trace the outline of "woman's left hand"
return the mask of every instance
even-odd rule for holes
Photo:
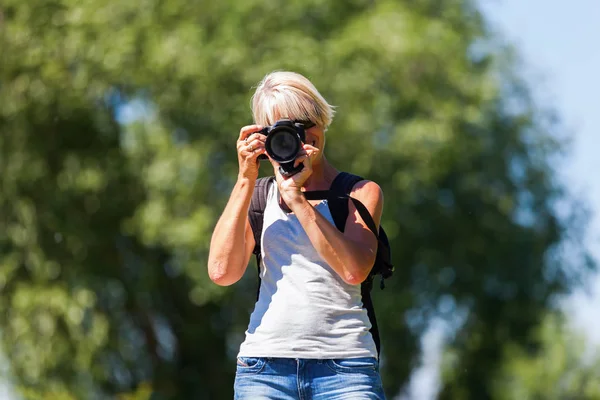
[[[289,207],[295,202],[299,200],[300,196],[303,196],[302,192],[302,188],[307,179],[311,176],[313,171],[312,166],[312,161],[320,150],[312,145],[304,144],[302,149],[299,153],[294,163],[294,167],[303,164],[303,169],[294,175],[287,177],[283,177],[279,170],[279,163],[270,158],[270,161],[274,168],[276,178],[281,196]]]

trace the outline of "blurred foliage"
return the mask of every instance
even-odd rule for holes
[[[560,120],[533,102],[511,48],[490,32],[474,1],[260,0],[233,1],[148,0],[4,0],[0,6],[0,315],[3,347],[18,385],[26,398],[142,398],[231,399],[236,350],[243,336],[256,289],[253,265],[239,284],[224,289],[209,282],[205,266],[210,235],[236,177],[235,141],[240,127],[251,122],[249,103],[254,85],[272,69],[291,69],[307,75],[339,111],[328,133],[327,155],[338,167],[378,181],[385,191],[384,223],[392,242],[397,273],[386,290],[373,293],[382,331],[384,383],[390,396],[406,383],[418,358],[418,339],[433,316],[453,321],[464,315],[449,345],[456,357],[452,377],[444,381],[441,398],[493,398],[497,379],[505,374],[507,349],[539,349],[539,339],[532,334],[558,295],[570,292],[594,266],[578,243],[585,227],[583,208],[558,184],[555,172],[563,153]]]
[[[507,361],[495,384],[495,398],[502,400],[520,399],[525,400],[542,399],[553,400],[566,399],[595,400],[600,399],[600,352],[564,322],[564,318],[559,315],[549,314],[538,328],[533,333],[542,344],[544,350],[540,353],[532,353],[518,345],[505,347]]]

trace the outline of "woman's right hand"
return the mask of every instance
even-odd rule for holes
[[[265,147],[266,135],[259,133],[262,128],[260,125],[249,125],[242,128],[237,142],[237,149],[239,168],[239,176],[244,178],[257,179],[258,175],[259,163],[258,157],[266,152]]]

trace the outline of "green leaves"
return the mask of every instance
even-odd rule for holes
[[[564,258],[556,249],[580,233],[582,214],[560,219],[553,204],[573,201],[556,182],[552,162],[564,147],[556,138],[557,121],[534,104],[508,47],[490,34],[473,1],[385,1],[184,1],[35,0],[26,2],[6,0],[0,8],[0,171],[0,327],[11,370],[28,398],[114,397],[121,393],[128,398],[231,398],[235,355],[256,293],[255,267],[252,262],[242,282],[225,289],[209,281],[205,265],[212,229],[224,206],[238,171],[234,144],[241,126],[251,123],[250,98],[257,82],[270,70],[290,69],[307,75],[338,111],[327,135],[326,157],[338,168],[365,176],[381,184],[385,194],[384,224],[392,243],[396,273],[385,291],[373,291],[382,337],[386,391],[393,396],[407,381],[418,356],[418,338],[433,316],[441,316],[459,328],[449,344],[455,356],[454,375],[446,375],[441,397],[497,397],[495,383],[512,356],[505,346],[519,350],[530,343],[531,334],[546,313],[554,296],[569,291],[593,265],[585,262],[586,250],[574,245],[581,258]],[[464,310],[464,324],[457,323],[456,310]]]
[[[510,345],[506,346],[506,362],[494,386],[496,399],[535,399],[539,398],[550,399],[579,398],[584,399],[596,399],[600,397],[600,385],[598,381],[598,370],[600,363],[597,352],[592,350],[592,344],[588,343],[568,325],[561,316],[550,313],[533,333],[542,347],[543,351],[539,353],[530,354],[519,346]]]

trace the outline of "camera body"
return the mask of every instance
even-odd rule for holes
[[[303,124],[287,119],[281,119],[271,126],[265,127],[259,132],[267,136],[265,147],[267,154],[274,160],[280,164],[280,173],[285,177],[291,176],[303,169],[302,164],[294,168],[294,162],[302,148],[305,141],[305,130]],[[257,158],[260,160],[267,160],[268,156],[262,155]]]

